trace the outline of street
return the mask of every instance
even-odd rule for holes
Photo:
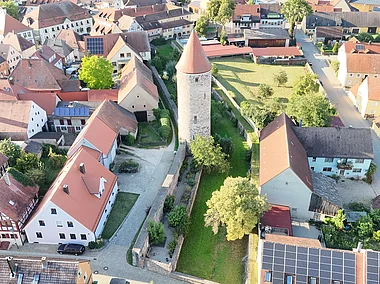
[[[301,43],[303,52],[308,61],[312,63],[312,69],[318,76],[322,83],[329,100],[335,107],[341,120],[346,127],[350,126],[360,128],[371,128],[371,122],[362,118],[361,116],[346,94],[336,76],[334,71],[327,62],[328,56],[321,55],[310,39],[304,34],[302,30],[298,29],[296,31],[296,41]],[[380,166],[380,140],[372,130],[372,134],[374,157],[374,163]],[[377,196],[380,194],[380,169],[378,169],[375,175],[371,186]]]

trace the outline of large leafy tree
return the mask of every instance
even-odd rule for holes
[[[11,138],[0,141],[0,152],[7,156],[8,158],[8,162],[11,167],[15,165],[16,165],[16,161],[19,157],[20,158],[22,150],[21,147],[11,142]]]
[[[19,171],[23,173],[25,173],[30,170],[33,169],[39,169],[41,168],[41,164],[38,158],[35,154],[22,152],[20,158],[17,158],[15,168]]]
[[[205,226],[211,226],[214,234],[217,234],[220,226],[225,226],[227,230],[227,240],[234,240],[243,238],[243,236],[250,233],[257,224],[259,219],[265,211],[269,210],[269,207],[264,196],[260,196],[258,189],[251,183],[249,179],[241,177],[234,178],[228,177],[218,191],[214,191],[210,200],[207,201],[208,210],[205,215]]]
[[[292,38],[294,37],[294,30],[296,23],[297,22],[302,21],[303,18],[308,16],[312,14],[313,12],[312,8],[308,3],[306,0],[289,0],[282,5],[281,12],[288,21],[290,24],[290,29],[289,31]]]
[[[277,86],[283,85],[287,83],[288,82],[288,78],[287,73],[283,70],[279,71],[278,73],[274,74],[273,79]]]
[[[196,22],[195,30],[199,35],[206,36],[207,30],[207,28],[209,24],[209,19],[205,16],[204,15],[200,17]]]
[[[109,89],[113,84],[112,75],[113,71],[113,67],[110,61],[105,58],[94,55],[92,56],[87,56],[82,59],[82,63],[81,68],[79,71],[79,79],[85,82],[90,89]]]
[[[303,95],[308,94],[314,92],[318,92],[319,90],[319,85],[316,80],[318,78],[316,74],[313,74],[308,72],[298,78],[298,79],[293,87],[293,95]]]
[[[364,32],[362,32],[355,36],[355,37],[357,40],[365,42],[369,42],[374,40],[374,38],[371,34]]]
[[[304,126],[314,126],[321,127],[330,126],[331,122],[332,116],[336,114],[336,110],[328,101],[323,94],[317,93],[311,93],[304,95],[292,95],[289,101],[287,111],[288,114],[294,116],[299,123],[301,119]]]
[[[241,108],[242,114],[250,118],[258,129],[262,129],[271,122],[272,122],[274,118],[278,115],[277,110],[279,108],[274,108],[274,103],[271,103],[267,105],[259,105],[255,103],[252,103],[248,101],[243,101],[240,106]]]
[[[147,229],[146,229],[149,235],[149,238],[150,244],[160,244],[164,242],[165,240],[165,235],[164,226],[162,222],[157,223],[152,220],[148,224]]]
[[[223,26],[232,18],[235,8],[235,1],[233,0],[211,0],[207,5],[206,14],[207,18],[211,21],[221,24]]]
[[[202,136],[196,135],[194,140],[190,144],[191,152],[198,166],[203,166],[206,171],[211,171],[224,172],[228,171],[229,167],[229,162],[226,160],[227,156],[222,150],[221,146],[214,143],[214,138],[211,136]]]
[[[18,6],[14,3],[16,2],[10,1],[3,1],[5,2],[0,2],[0,7],[5,7],[7,14],[11,16],[16,19],[18,19]]]

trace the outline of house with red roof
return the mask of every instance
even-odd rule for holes
[[[349,92],[349,96],[352,101],[363,118],[372,118],[380,116],[380,78],[370,77],[366,77],[362,82],[357,84],[351,88]]]
[[[26,235],[22,232],[26,223],[26,222],[37,203],[38,199],[38,186],[32,186],[24,185],[22,180],[16,178],[24,175],[23,174],[11,168],[8,173],[6,171],[0,179],[0,243],[5,242],[9,242],[12,244],[23,245],[26,239]],[[17,173],[17,175],[13,175],[13,173]]]
[[[100,162],[101,156],[100,152],[94,150],[86,146],[81,146],[68,160],[60,172],[27,224],[24,228],[28,239],[30,243],[56,244],[72,242],[87,245],[90,241],[94,241],[101,235],[115,201],[118,191],[117,177],[111,172]]]
[[[9,32],[13,32],[21,36],[25,39],[33,43],[34,45],[35,41],[33,32],[33,28],[27,26],[6,13],[6,11],[5,7],[1,7],[0,10],[0,40],[2,40]]]

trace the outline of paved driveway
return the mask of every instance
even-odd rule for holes
[[[342,198],[342,202],[344,206],[348,206],[346,205],[353,202],[359,202],[364,203],[367,205],[371,205],[371,200],[379,194],[374,187],[368,184],[363,181],[359,181],[347,179],[343,179],[338,181],[337,186],[339,193]]]

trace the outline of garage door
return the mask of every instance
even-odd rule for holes
[[[147,111],[137,111],[139,112],[135,112],[135,115],[138,122],[146,122],[147,120]]]

